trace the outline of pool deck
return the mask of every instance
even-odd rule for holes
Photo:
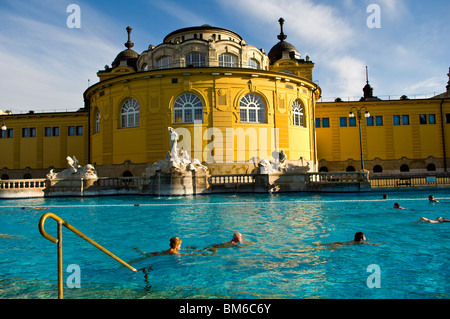
[[[174,172],[170,173],[158,174],[150,178],[142,177],[102,177],[94,179],[71,178],[61,179],[40,179],[0,180],[0,198],[28,198],[74,196],[89,196],[120,195],[124,194],[134,195],[179,196],[188,195],[234,193],[267,193],[290,192],[359,192],[370,191],[371,187],[368,178],[368,172],[347,172],[319,173],[313,172],[299,173],[251,174],[211,175],[189,172],[189,174]]]
[[[437,187],[450,187],[450,176],[410,176],[374,178],[369,179],[369,172],[318,172],[296,173],[257,174],[214,175],[202,174],[180,174],[175,172],[168,174],[157,174],[151,178],[139,177],[102,177],[95,179],[40,179],[0,180],[0,199],[17,198],[31,198],[77,196],[140,195],[167,196],[174,196],[233,193],[274,193],[297,192],[327,192],[331,193],[352,192],[365,192],[395,189],[411,189]]]

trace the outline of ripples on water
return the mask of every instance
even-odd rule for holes
[[[241,232],[246,240],[255,244],[242,249],[221,249],[214,255],[158,256],[136,262],[133,267],[146,269],[135,274],[94,248],[65,229],[63,237],[64,249],[64,266],[77,263],[81,269],[81,289],[64,289],[65,298],[448,298],[449,289],[448,268],[449,224],[428,224],[414,223],[422,216],[433,218],[445,215],[449,207],[450,199],[445,191],[433,191],[434,196],[442,203],[432,205],[426,200],[428,192],[389,193],[389,200],[380,200],[382,194],[330,194],[318,195],[304,194],[216,196],[205,196],[170,198],[126,197],[76,198],[2,201],[0,233],[0,298],[56,298],[56,246],[40,236],[37,225],[40,217],[46,212],[53,212],[126,261],[142,257],[135,251],[135,247],[148,252],[166,250],[169,245],[169,237],[178,236],[183,240],[182,246],[199,249],[211,244],[227,241],[235,231]],[[319,244],[353,239],[353,233],[363,231],[371,242],[389,242],[379,246],[361,245],[327,249]],[[366,281],[369,274],[366,267],[375,263],[381,267],[381,289],[368,289]],[[56,222],[47,218],[46,231],[56,236]],[[413,210],[401,211],[392,209],[394,201]]]

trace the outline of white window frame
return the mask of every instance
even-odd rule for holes
[[[165,56],[158,58],[156,62],[156,69],[167,69],[172,67],[172,57],[170,56]]]
[[[295,100],[292,105],[293,119],[293,125],[296,126],[302,127],[306,127],[305,116],[304,110],[305,110],[304,106],[302,102],[298,100]]]
[[[190,53],[185,55],[185,66],[188,67],[192,66],[193,67],[206,67],[206,55],[202,53],[198,52],[192,52]]]
[[[250,58],[248,61],[248,68],[255,69],[260,69],[260,63],[257,59],[253,58]]]
[[[121,128],[125,128],[138,127],[139,125],[139,104],[135,99],[131,98],[128,98],[123,104],[121,110],[121,118],[120,116],[121,121],[120,126]]]
[[[266,108],[264,100],[257,94],[250,93],[243,96],[240,101],[240,121],[247,123],[266,123]]]
[[[193,93],[183,93],[175,100],[173,108],[173,123],[177,124],[180,123],[195,123],[199,122],[203,123],[203,103],[200,97]]]
[[[98,108],[97,110],[96,116],[95,127],[95,133],[99,133],[100,131],[100,126],[101,114]]]
[[[236,55],[229,53],[223,53],[219,55],[219,67],[230,67],[237,68],[238,66],[238,58]]]

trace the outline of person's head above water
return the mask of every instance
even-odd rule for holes
[[[356,233],[355,233],[354,237],[354,241],[359,242],[363,242],[361,241],[366,240],[365,235],[364,236],[363,232],[358,232]]]
[[[172,237],[170,240],[170,247],[173,248],[179,248],[181,246],[182,240],[180,238],[176,237]]]
[[[242,234],[238,232],[234,233],[233,236],[232,241],[241,243],[243,240]]]

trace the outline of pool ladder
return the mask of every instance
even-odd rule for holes
[[[77,235],[91,244],[120,263],[136,273],[137,270],[94,241],[71,225],[56,215],[52,213],[45,213],[41,218],[39,222],[39,230],[42,236],[52,242],[57,244],[57,252],[58,256],[57,260],[58,264],[58,298],[63,300],[63,269],[62,246],[62,226],[66,227]],[[57,238],[50,235],[46,232],[44,227],[45,221],[48,217],[54,219],[57,223]]]

